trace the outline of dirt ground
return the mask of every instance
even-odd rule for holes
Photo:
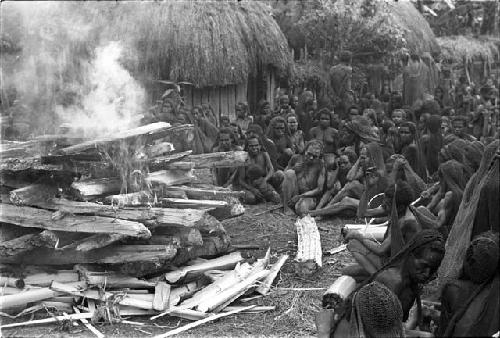
[[[276,310],[258,314],[238,314],[215,321],[190,330],[179,336],[184,337],[306,337],[315,335],[314,314],[321,308],[321,297],[325,289],[339,276],[340,268],[354,261],[349,253],[344,251],[331,256],[323,255],[323,267],[313,275],[306,278],[295,275],[293,261],[296,254],[296,243],[295,218],[291,218],[278,211],[255,215],[273,206],[260,205],[258,206],[246,206],[246,214],[223,222],[226,231],[230,234],[233,244],[257,245],[259,250],[242,250],[243,256],[259,258],[263,257],[270,246],[272,256],[271,260],[273,264],[281,254],[286,253],[291,257],[282,269],[270,294],[266,296],[244,303],[244,305],[256,305],[276,306]],[[145,324],[141,326],[125,324],[103,325],[96,324],[97,328],[107,336],[114,337],[148,337],[166,332],[179,326],[186,325],[189,321],[176,318],[164,317],[151,322],[148,317],[131,317],[126,319]],[[64,326],[56,324],[28,328],[3,330],[2,337],[95,337],[82,326]],[[317,222],[320,233],[323,252],[342,244],[340,230],[343,224],[354,221],[335,218]],[[323,288],[319,290],[306,291],[302,290],[282,290],[285,288]],[[24,316],[23,321],[29,319]]]

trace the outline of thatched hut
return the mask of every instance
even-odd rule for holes
[[[499,67],[500,47],[500,43],[496,43],[486,37],[480,37],[476,38],[469,36],[453,36],[439,37],[437,40],[441,48],[441,55],[443,59],[457,66],[459,72],[465,73],[469,80],[476,83],[480,83],[491,74],[492,68]]]
[[[131,63],[134,73],[158,80],[168,80],[176,82],[187,82],[193,85],[183,86],[185,103],[191,106],[209,102],[215,111],[217,116],[234,114],[235,103],[239,101],[248,101],[252,109],[261,98],[273,101],[277,78],[281,74],[287,74],[291,66],[291,56],[286,39],[271,14],[271,8],[264,3],[256,1],[218,1],[214,2],[196,1],[166,1],[162,2],[128,2],[120,3],[115,6],[112,25],[108,26],[110,38],[117,37],[129,40],[136,48],[139,54]]]

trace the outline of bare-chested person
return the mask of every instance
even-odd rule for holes
[[[321,197],[323,190],[326,175],[324,163],[322,159],[323,151],[323,144],[317,140],[312,140],[307,143],[303,154],[294,155],[290,160],[284,174],[283,186],[282,184],[284,212],[288,215],[293,215],[292,207],[294,207],[296,213],[300,216],[304,215],[314,208]]]
[[[217,152],[238,151],[243,149],[238,144],[231,129],[227,128],[221,128],[217,139],[216,144],[213,149],[213,152]],[[215,168],[214,171],[217,185],[225,187],[232,183],[233,175],[235,172],[235,168]]]
[[[335,155],[337,154],[338,140],[339,136],[338,131],[331,126],[331,115],[329,109],[323,108],[318,112],[319,126],[313,127],[310,131],[310,139],[315,139],[320,141],[324,144],[324,149],[325,159],[327,166],[334,166]]]
[[[246,150],[249,156],[247,163],[244,167],[240,167],[237,174],[238,177],[236,187],[245,191],[245,203],[250,204],[254,204],[260,201],[271,201],[279,204],[281,200],[279,195],[268,181],[272,178],[275,173],[268,153],[262,150],[259,138],[256,136],[249,136],[246,142]]]

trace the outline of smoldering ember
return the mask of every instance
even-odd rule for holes
[[[3,1],[1,5],[0,330],[4,337],[168,337],[500,337],[500,287],[499,265],[500,115],[500,1],[435,0],[173,0],[137,1]]]

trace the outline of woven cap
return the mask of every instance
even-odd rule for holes
[[[382,284],[378,282],[373,282],[361,288],[356,295],[356,304],[366,333],[373,337],[398,337],[402,336],[402,324],[403,314],[401,305],[397,297],[392,291]]]
[[[467,250],[464,265],[464,272],[470,279],[472,281],[479,284],[484,282],[494,275],[498,266],[499,258],[499,250],[498,243],[491,238],[483,236],[479,236],[473,240]]]

